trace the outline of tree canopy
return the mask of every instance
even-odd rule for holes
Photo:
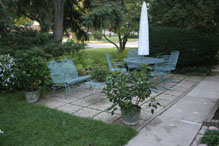
[[[216,29],[218,29],[219,17],[218,12],[219,14],[219,1],[217,0],[186,0],[154,0],[152,1],[151,2],[151,7],[152,23],[155,24],[163,26],[176,27],[180,28],[193,29],[206,32],[215,32]]]

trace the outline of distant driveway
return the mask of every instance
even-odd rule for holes
[[[87,49],[98,48],[115,48],[115,46],[111,43],[87,43],[86,49],[87,47]],[[128,42],[126,43],[126,47],[138,47],[138,41],[131,41],[133,42]]]

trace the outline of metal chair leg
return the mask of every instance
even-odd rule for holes
[[[53,87],[51,88],[53,88],[52,95],[55,96],[56,87],[53,83]]]

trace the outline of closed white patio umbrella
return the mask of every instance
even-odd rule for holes
[[[140,26],[139,31],[139,35],[138,50],[138,55],[149,55],[149,29],[148,20],[147,7],[145,2],[144,1],[142,7],[141,11]]]

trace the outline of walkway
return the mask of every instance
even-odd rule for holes
[[[130,140],[127,146],[189,146],[193,140],[197,133],[201,127],[203,120],[206,120],[208,114],[211,110],[216,102],[219,98],[219,65],[214,70],[211,75],[206,77],[193,89],[180,100],[166,111],[162,114],[149,123],[141,130],[137,136]]]

